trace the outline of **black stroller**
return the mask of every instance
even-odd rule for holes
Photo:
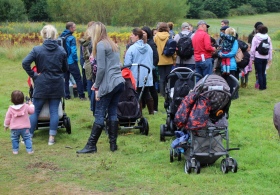
[[[181,154],[183,154],[185,158],[185,172],[189,174],[193,169],[198,175],[202,166],[214,164],[216,160],[222,156],[226,156],[221,160],[221,169],[223,173],[228,173],[228,170],[237,173],[238,165],[236,160],[229,156],[229,151],[233,150],[237,150],[240,148],[229,148],[229,145],[228,114],[232,98],[239,87],[238,80],[233,76],[229,74],[229,78],[235,85],[231,94],[230,92],[230,88],[225,80],[221,77],[217,75],[207,75],[197,83],[192,91],[182,102],[175,116],[174,122],[181,130],[175,132],[179,135],[173,142],[170,151],[170,162],[173,162],[175,156],[181,161]]]
[[[123,67],[122,68],[122,74],[125,79],[125,89],[123,93],[121,94],[120,99],[118,105],[117,113],[119,122],[119,130],[126,130],[139,129],[141,134],[146,135],[148,135],[149,131],[149,125],[147,119],[143,117],[141,108],[140,107],[140,103],[141,99],[147,80],[148,76],[150,73],[150,68],[142,64],[130,64],[132,65],[127,65]],[[130,69],[131,67],[132,66],[137,66],[138,74],[140,71],[140,67],[143,67],[147,69],[147,76],[145,76],[144,81],[144,85],[139,95],[136,91],[136,86],[138,86],[138,83],[134,83],[135,80]],[[107,125],[105,126],[106,130],[108,129]],[[139,79],[137,79],[137,82],[139,82]],[[139,78],[139,73],[138,76]]]
[[[187,94],[188,96],[189,91],[192,90],[196,83],[196,78],[198,77],[200,78],[203,77],[199,74],[186,67],[180,67],[172,70],[167,76],[165,82],[166,82],[165,93],[165,98],[164,107],[166,110],[167,115],[166,124],[161,124],[160,127],[160,141],[165,141],[165,136],[174,136],[177,129],[176,125],[174,124],[174,120],[175,114],[182,100]]]

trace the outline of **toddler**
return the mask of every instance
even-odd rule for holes
[[[30,133],[30,129],[31,125],[30,124],[29,115],[34,113],[34,106],[30,100],[27,105],[24,101],[24,95],[21,91],[17,90],[16,90],[12,92],[11,97],[11,102],[15,105],[11,105],[8,109],[4,122],[5,132],[9,127],[11,131],[11,138],[12,144],[13,154],[18,154],[19,146],[19,142],[20,136],[21,136],[25,144],[27,153],[29,154],[33,153],[31,136]]]
[[[221,32],[220,31],[220,36],[222,40],[221,43],[221,52],[224,54],[226,54],[230,52],[232,48],[234,41],[235,41],[236,33],[234,29],[230,27],[225,30],[225,33]],[[228,57],[222,57],[222,70],[223,74],[230,74],[230,58]]]

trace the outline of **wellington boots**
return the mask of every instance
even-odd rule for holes
[[[226,73],[226,65],[222,65],[222,74],[225,75]]]
[[[117,146],[116,142],[117,144],[118,128],[118,121],[108,121],[108,125],[109,127],[108,131],[109,137],[110,149],[113,153],[116,149],[117,151]]]
[[[226,69],[227,75],[231,74],[230,73],[230,66],[228,65],[227,64]]]
[[[94,122],[90,136],[86,145],[82,150],[77,151],[75,152],[80,154],[85,153],[93,153],[97,152],[97,148],[96,145],[99,138],[101,134],[102,130],[102,126],[95,123]]]
[[[154,114],[154,102],[153,98],[151,98],[147,100],[147,105],[148,111],[150,115]]]

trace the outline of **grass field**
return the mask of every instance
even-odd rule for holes
[[[108,139],[105,133],[102,134],[97,145],[99,151],[95,154],[77,155],[76,150],[83,148],[91,131],[91,126],[94,119],[89,109],[89,102],[75,99],[67,101],[65,111],[71,119],[72,129],[72,134],[68,135],[64,129],[60,129],[56,138],[56,144],[48,147],[48,130],[36,130],[33,145],[35,152],[32,156],[25,153],[25,147],[21,143],[19,155],[12,155],[10,132],[0,131],[0,194],[7,195],[26,194],[78,194],[137,194],[142,195],[173,194],[216,195],[220,194],[273,195],[279,194],[280,188],[279,184],[280,144],[278,134],[273,125],[272,117],[274,104],[279,102],[280,58],[280,52],[274,52],[273,64],[267,72],[268,89],[264,91],[259,91],[254,88],[255,79],[252,72],[249,79],[249,85],[248,89],[240,88],[239,93],[240,98],[232,102],[230,109],[229,127],[231,147],[239,147],[240,151],[230,151],[231,156],[238,161],[239,168],[237,173],[223,174],[220,169],[220,159],[212,166],[202,168],[199,176],[193,173],[189,175],[184,173],[184,161],[169,162],[169,151],[172,137],[165,142],[159,142],[160,124],[165,124],[166,114],[163,105],[164,99],[160,98],[158,114],[148,116],[146,108],[143,115],[149,120],[150,132],[148,136],[140,135],[138,131],[120,133],[118,139],[119,150],[114,153],[110,152]],[[13,48],[0,47],[1,90],[0,99],[0,112],[3,120],[10,102],[10,93],[14,90],[19,89],[28,94],[27,75],[21,67],[21,62],[24,57],[31,50],[32,45]],[[233,26],[245,26],[250,23],[250,29],[256,21],[260,20],[271,25],[270,29],[279,28],[276,19],[261,15],[260,19],[243,17],[229,19]],[[274,48],[280,48],[280,41],[273,41]],[[214,20],[206,20],[211,25],[215,22],[219,26],[219,19]],[[248,20],[246,25],[242,23]]]

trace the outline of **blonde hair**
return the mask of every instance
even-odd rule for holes
[[[54,39],[52,40],[56,39],[58,33],[57,32],[56,28],[52,25],[45,25],[41,31],[40,32],[41,35],[44,40],[47,39]]]
[[[228,34],[235,37],[236,36],[236,32],[234,28],[230,27],[225,30],[225,34]]]
[[[110,39],[107,34],[105,25],[103,23],[99,22],[95,22],[89,27],[89,31],[88,32],[91,38],[92,44],[92,53],[95,58],[96,54],[96,47],[98,42],[103,41],[104,41],[106,45],[111,47],[114,52],[116,52],[119,50],[117,45]]]

